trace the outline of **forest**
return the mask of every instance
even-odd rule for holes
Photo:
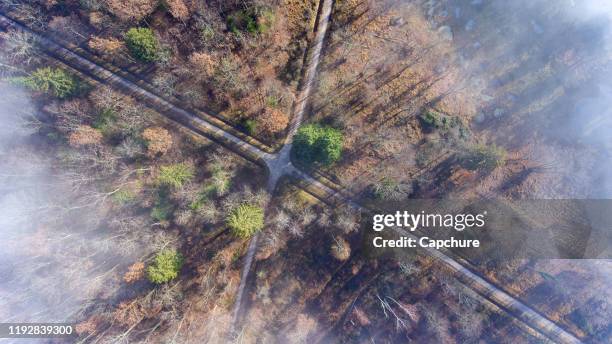
[[[446,200],[456,205],[466,201],[567,200],[605,200],[612,196],[610,169],[612,8],[603,1],[395,0],[0,0],[0,243],[0,322],[62,322],[74,324],[76,334],[65,342],[90,343],[530,343],[569,342],[608,343],[612,334],[610,238],[593,235],[587,247],[576,245],[574,229],[557,228],[543,215],[541,230],[559,233],[558,251],[597,252],[593,259],[533,259],[525,257],[503,260],[456,251],[433,254],[429,250],[372,249],[371,212],[390,212],[422,200]],[[574,209],[560,208],[547,211],[573,217]],[[384,231],[385,239],[397,239],[391,231]]]

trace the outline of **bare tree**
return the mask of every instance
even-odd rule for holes
[[[411,328],[409,319],[403,317],[395,311],[389,302],[389,301],[394,299],[387,297],[381,298],[381,295],[376,295],[380,303],[380,307],[382,308],[385,318],[392,316],[395,323],[396,330],[399,331],[407,330]]]
[[[142,156],[146,153],[144,151],[145,149],[141,142],[137,140],[130,136],[127,136],[122,142],[116,149],[118,154],[125,158],[130,159],[134,159],[138,157]]]
[[[280,211],[277,211],[272,220],[273,223],[275,227],[279,229],[283,229],[287,228],[290,223],[291,219],[289,215],[284,211],[282,210],[278,210]]]
[[[292,236],[297,237],[302,237],[304,233],[304,229],[303,228],[298,221],[291,221],[287,227],[286,229]]]
[[[344,238],[340,237],[334,237],[334,243],[331,248],[331,252],[332,256],[340,261],[345,261],[350,257],[351,253],[351,249],[350,245]]]
[[[30,27],[38,30],[42,30],[46,28],[47,24],[47,17],[44,11],[40,7],[33,5],[20,3],[15,5],[15,9],[14,13],[15,17],[23,22]]]
[[[16,62],[28,65],[39,61],[40,57],[40,51],[38,45],[37,38],[28,32],[20,30],[10,30],[0,33],[0,37],[3,41],[3,51],[2,56],[12,62]]]
[[[60,102],[54,102],[44,107],[44,110],[51,114],[55,117],[55,121],[54,126],[61,131],[66,133],[75,131],[87,121],[92,119],[90,114],[91,110],[87,102],[78,99]]]

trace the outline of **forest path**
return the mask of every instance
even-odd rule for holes
[[[315,80],[325,39],[329,25],[333,4],[333,0],[320,0],[319,5],[318,16],[315,28],[315,37],[307,56],[303,78],[294,108],[294,112],[288,128],[287,133],[283,147],[274,155],[270,155],[264,159],[269,172],[268,180],[266,189],[272,195],[280,178],[286,175],[299,176],[299,171],[293,165],[290,157],[293,139],[299,127],[302,123]],[[232,332],[235,332],[238,328],[242,313],[242,301],[249,275],[252,268],[253,258],[257,250],[257,245],[259,237],[259,233],[252,238],[248,248],[245,261],[243,267],[242,276],[234,308],[232,320]]]
[[[9,18],[0,12],[0,28],[4,30],[9,28],[30,33],[36,37],[41,48],[51,57],[95,80],[108,85],[147,104],[164,116],[186,127],[198,135],[206,137],[227,147],[240,155],[269,169],[271,177],[276,179],[285,174],[291,174],[301,182],[300,186],[314,193],[325,202],[347,204],[367,212],[366,208],[361,207],[343,195],[340,190],[336,190],[293,166],[288,158],[293,136],[302,121],[304,110],[298,111],[303,106],[305,110],[308,95],[299,98],[303,100],[297,104],[296,111],[302,114],[293,118],[285,147],[285,152],[281,151],[275,154],[269,153],[237,136],[210,120],[206,120],[166,100],[162,97],[115,73],[91,60],[85,58],[61,45],[49,38],[37,33]],[[454,276],[467,286],[530,329],[556,342],[565,343],[582,343],[577,338],[544,316],[510,295],[468,268],[468,263],[448,252],[427,249],[427,252],[452,269]],[[257,239],[248,246],[255,246],[249,263],[249,249],[242,276],[247,277],[256,248]],[[315,79],[306,74],[304,89],[308,89]],[[326,2],[331,10],[332,0],[322,0],[325,5]],[[239,310],[235,315],[239,317]],[[320,42],[315,38],[315,43]],[[240,301],[243,295],[239,295]]]

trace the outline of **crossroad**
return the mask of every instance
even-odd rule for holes
[[[76,52],[48,37],[35,32],[0,12],[0,28],[24,31],[36,36],[41,49],[51,57],[88,77],[133,97],[146,104],[164,116],[190,130],[197,135],[203,136],[221,144],[251,161],[267,168],[269,174],[267,188],[272,193],[280,177],[289,175],[295,178],[300,185],[326,202],[338,205],[344,203],[367,214],[368,210],[362,207],[345,195],[341,188],[331,183],[318,179],[292,165],[290,154],[293,138],[302,121],[316,76],[322,49],[331,16],[333,0],[321,0],[318,21],[313,42],[307,60],[306,68],[285,143],[279,151],[272,153],[266,150],[259,144],[244,137],[228,128],[214,116],[199,110],[187,110],[157,93],[119,75],[108,68]],[[551,341],[562,343],[580,343],[579,339],[525,304],[510,295],[468,268],[468,263],[450,253],[428,248],[428,253],[450,268],[456,278],[500,309],[513,317],[523,324]],[[242,298],[259,238],[255,236],[250,243],[234,310],[234,319],[238,319],[241,311]],[[407,236],[411,233],[400,233]]]

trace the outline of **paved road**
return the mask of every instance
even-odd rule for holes
[[[146,89],[77,54],[48,38],[37,34],[0,13],[0,27],[6,29],[7,27],[32,33],[37,37],[41,47],[52,57],[82,73],[134,97],[144,102],[166,117],[185,126],[199,135],[207,137],[222,144],[241,155],[268,168],[272,182],[268,184],[268,189],[273,188],[280,175],[290,174],[302,181],[302,186],[315,190],[319,197],[328,202],[348,204],[367,212],[367,209],[362,208],[334,189],[294,167],[289,159],[289,153],[293,136],[302,119],[312,84],[315,76],[324,36],[316,35],[312,56],[317,56],[315,67],[311,62],[305,75],[305,82],[296,107],[296,114],[293,119],[286,144],[276,155],[266,152],[222,128],[212,116],[204,113],[196,114],[189,112]],[[449,254],[431,248],[428,252],[453,270],[457,278],[501,309],[553,341],[563,343],[581,343],[577,338],[540,314],[470,270]],[[331,11],[332,0],[323,0],[322,14],[327,17]],[[252,260],[247,254],[247,265],[243,271],[243,280],[247,280]],[[250,246],[256,247],[257,240],[253,240]],[[319,31],[322,21],[327,26],[327,20],[319,21]],[[237,302],[238,310],[241,303],[241,295]]]

